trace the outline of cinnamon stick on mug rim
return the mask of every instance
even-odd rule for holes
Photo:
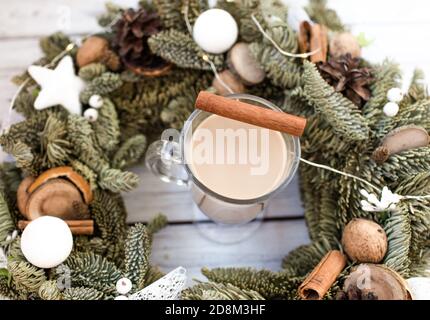
[[[94,220],[88,219],[84,220],[64,220],[69,227],[73,235],[92,235],[94,232]],[[24,230],[31,221],[25,220],[19,220],[18,223],[18,227],[20,230]]]
[[[195,103],[195,108],[205,111],[224,117],[269,129],[283,132],[291,135],[298,136],[302,135],[306,125],[306,119],[301,117],[257,106],[233,99],[213,94],[205,91],[201,91],[198,96]]]
[[[321,300],[328,291],[346,265],[346,258],[344,254],[337,250],[332,250],[327,253],[309,275],[308,275],[299,288],[299,294],[302,299],[307,300]]]

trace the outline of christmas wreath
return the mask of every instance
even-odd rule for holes
[[[301,144],[303,158],[320,166],[300,165],[301,194],[305,208],[305,216],[312,243],[298,248],[286,255],[281,272],[240,268],[201,269],[208,280],[183,290],[182,299],[269,299],[324,298],[359,299],[410,298],[404,279],[424,275],[428,269],[430,232],[430,203],[423,195],[430,194],[430,152],[428,131],[430,127],[430,103],[421,71],[416,71],[407,92],[400,92],[400,68],[390,60],[376,65],[362,59],[360,45],[324,0],[311,0],[307,7],[287,6],[276,0],[217,1],[218,15],[234,21],[238,35],[227,34],[221,41],[206,41],[204,16],[209,8],[205,0],[155,0],[150,3],[142,1],[136,10],[108,4],[106,13],[98,20],[106,31],[86,37],[79,45],[60,32],[39,40],[44,56],[14,81],[21,87],[11,105],[25,119],[10,126],[0,137],[2,149],[13,156],[14,161],[1,163],[0,208],[0,243],[1,249],[0,296],[13,299],[110,299],[119,297],[154,298],[162,286],[154,287],[164,275],[149,262],[153,234],[167,223],[161,214],[147,224],[126,225],[126,211],[120,192],[126,192],[138,185],[138,177],[126,168],[141,162],[148,144],[167,128],[180,128],[192,111],[197,94],[203,89],[220,94],[245,92],[267,99],[287,112],[306,117],[308,122]],[[375,280],[369,289],[355,285],[363,266],[372,271]],[[40,253],[35,247],[58,236],[51,252]],[[325,280],[317,285],[313,280],[316,273]],[[182,283],[177,276],[170,279],[170,284]],[[381,200],[372,193],[382,189]],[[409,195],[404,202],[399,195]]]

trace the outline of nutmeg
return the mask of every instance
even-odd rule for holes
[[[338,33],[334,35],[330,41],[329,46],[329,52],[332,57],[337,58],[343,55],[350,54],[352,58],[361,57],[361,48],[357,40],[351,33],[347,32],[341,32],[343,33]]]
[[[378,263],[382,261],[386,253],[388,244],[386,234],[382,227],[376,223],[372,221],[364,219],[354,219],[348,223],[344,229],[342,237],[342,245],[345,252],[351,260],[362,263],[368,262],[371,263]]]

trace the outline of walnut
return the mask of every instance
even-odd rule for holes
[[[344,229],[342,237],[342,245],[345,252],[351,260],[363,263],[363,262],[378,263],[382,261],[386,253],[388,244],[386,233],[378,224],[372,221],[364,219],[354,219],[348,223]]]

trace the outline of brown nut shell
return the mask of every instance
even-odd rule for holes
[[[363,262],[378,263],[382,261],[387,251],[388,243],[386,234],[382,227],[373,221],[365,219],[358,219],[356,218],[349,222],[343,230],[342,239],[342,245],[345,252],[351,260],[363,263]]]

